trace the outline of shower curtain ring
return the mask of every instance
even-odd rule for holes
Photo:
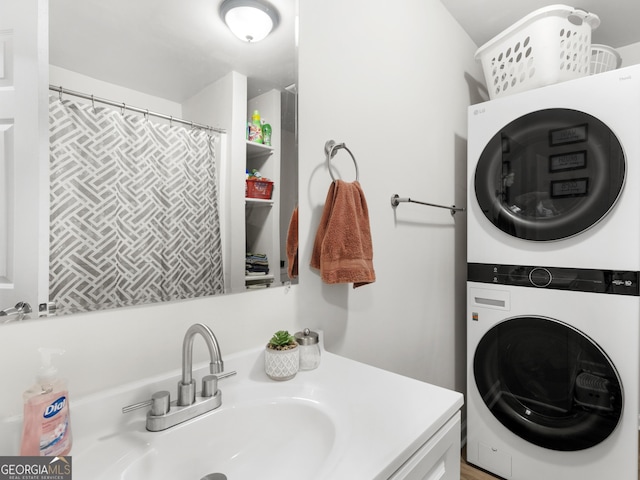
[[[63,89],[62,85],[61,87],[60,85],[59,94],[59,100],[62,101]]]
[[[146,111],[144,115],[145,121],[148,121],[149,110],[147,108]]]
[[[121,115],[123,115],[124,116],[126,108],[126,105],[123,101],[121,109]]]
[[[173,116],[170,116],[170,121],[169,123],[171,128],[172,126]]]
[[[94,111],[95,113],[95,103],[94,96],[92,93],[91,98],[92,108]]]

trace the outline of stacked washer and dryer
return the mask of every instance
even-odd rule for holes
[[[640,370],[640,65],[561,83],[486,102],[469,108],[468,173],[467,393],[467,461],[501,477],[518,480],[591,480],[607,478],[625,480],[638,479],[638,427]]]

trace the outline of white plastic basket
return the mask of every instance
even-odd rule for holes
[[[491,99],[517,93],[531,89],[588,75],[591,57],[591,31],[599,26],[600,20],[597,15],[564,5],[552,5],[534,11],[495,37],[477,50],[474,58],[481,61],[489,93]]]
[[[610,71],[619,68],[622,62],[622,59],[618,52],[613,48],[605,45],[597,44],[592,44],[591,49],[590,70],[590,74],[595,74]]]

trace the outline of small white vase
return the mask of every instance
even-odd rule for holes
[[[271,379],[281,381],[288,380],[294,377],[299,369],[299,348],[297,345],[295,348],[286,350],[275,350],[265,347],[265,372]]]

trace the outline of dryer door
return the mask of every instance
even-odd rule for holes
[[[493,224],[510,235],[527,240],[540,241],[556,240],[576,235],[598,222],[612,208],[622,191],[625,175],[625,158],[620,142],[609,128],[595,117],[579,111],[567,109],[547,109],[528,114],[515,120],[496,133],[485,148],[477,164],[475,175],[476,198],[484,214]]]
[[[481,397],[491,412],[503,425],[523,439],[545,448],[563,451],[576,451],[594,446],[606,439],[616,427],[622,414],[623,394],[620,377],[608,357],[595,342],[571,326],[553,319],[538,317],[516,317],[498,324],[486,333],[479,343],[474,356],[474,377]]]

